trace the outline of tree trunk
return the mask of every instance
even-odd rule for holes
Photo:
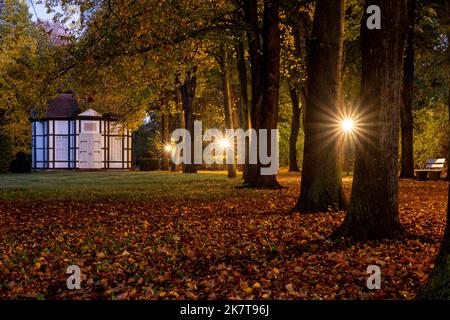
[[[191,160],[189,164],[183,164],[183,173],[197,173],[197,169],[194,163],[194,125],[193,104],[193,100],[195,95],[196,83],[196,67],[191,71],[187,71],[184,81],[179,88],[181,95],[183,109],[184,113],[184,117],[185,127],[190,133],[191,137]]]
[[[248,83],[247,78],[247,73],[245,61],[245,53],[243,43],[240,41],[238,41],[235,47],[238,73],[239,79],[240,96],[239,103],[240,101],[239,109],[240,125],[243,130],[246,131],[251,127],[249,110],[248,105],[248,94],[247,87]],[[249,142],[247,139],[245,150],[245,163],[243,166],[243,178],[246,182],[248,173],[249,151]]]
[[[176,100],[177,110],[179,110],[177,114],[177,122],[178,128],[183,129],[185,128],[184,113],[183,108],[182,110],[181,94],[180,90],[176,90],[176,94],[175,96]],[[173,161],[171,164],[171,171],[176,172],[177,170],[177,166]]]
[[[406,34],[406,1],[377,0],[366,0],[366,7],[370,5],[378,5],[381,9],[381,30],[369,30],[366,26],[366,20],[362,19],[361,30],[362,62],[362,74],[359,113],[364,117],[365,131],[357,137],[355,169],[352,191],[348,212],[340,228],[335,232],[335,236],[345,236],[360,240],[387,238],[392,238],[399,234],[402,230],[399,220],[398,203],[398,157],[399,119],[403,70],[403,57]]]
[[[267,149],[269,153],[274,152],[271,142],[270,131],[277,129],[278,115],[279,85],[280,57],[280,42],[279,19],[279,0],[265,0],[264,5],[263,32],[263,55],[261,80],[263,81],[263,100],[260,111],[259,120],[259,125],[258,129],[268,129],[267,140]],[[276,178],[276,174],[268,175],[262,175],[260,169],[265,166],[258,161],[258,170],[256,170],[251,186],[256,188],[275,189],[281,188]],[[258,143],[261,144],[260,138]]]
[[[168,111],[163,110],[161,111],[162,117],[161,121],[162,127],[162,136],[161,134],[163,149],[163,153],[162,170],[169,170],[169,162],[170,152],[164,149],[166,145],[170,144],[169,129],[169,115]]]
[[[344,22],[345,6],[343,0],[330,1],[324,0],[318,0],[316,4],[308,66],[308,76],[306,104],[304,110],[305,121],[304,125],[305,137],[300,196],[296,206],[297,210],[304,212],[323,212],[345,209],[346,203],[342,189],[338,142],[333,122],[338,121],[337,117],[339,113],[340,99]]]
[[[416,0],[408,0],[408,32],[406,50],[406,55],[404,61],[404,72],[401,111],[401,146],[402,150],[401,165],[401,169],[400,178],[414,178],[413,142],[413,115],[412,108],[413,102],[414,60],[414,45],[413,40],[414,34],[415,16]]]
[[[430,276],[427,284],[421,290],[417,298],[421,299],[446,300],[450,300],[450,204],[450,187],[448,193],[447,218],[446,227],[441,245],[440,250],[436,259],[434,269]],[[450,0],[446,0],[444,4],[443,12],[445,15],[444,19],[449,19],[450,15]],[[450,112],[450,77],[448,78],[448,108]],[[447,48],[447,62],[450,66],[450,45]],[[450,40],[450,31],[447,34],[447,39]],[[450,149],[448,152],[448,159],[450,159]],[[449,114],[449,131],[450,129],[450,113]]]
[[[252,88],[251,125],[258,132],[259,129],[268,129],[268,133],[267,150],[271,151],[270,135],[271,129],[277,129],[278,113],[279,83],[280,47],[279,20],[279,0],[268,0],[264,1],[264,6],[263,29],[262,36],[259,29],[257,5],[257,0],[243,1],[244,17],[245,21],[251,29],[247,33],[249,44],[249,50],[251,62]],[[281,187],[276,180],[276,174],[270,175],[261,175],[261,162],[258,155],[258,164],[254,165],[249,165],[248,170],[247,178],[244,182],[248,187],[273,189]],[[261,42],[263,46],[261,51]],[[261,144],[260,140],[257,144]]]
[[[182,91],[178,90],[176,92],[176,99],[177,109],[179,110],[178,115],[177,124],[178,122],[178,128],[183,129],[187,128],[186,127],[185,121],[185,117],[182,103],[181,92]]]
[[[138,167],[137,153],[136,146],[136,142],[137,132],[135,131],[136,132],[132,132],[132,170],[136,170],[137,165]]]
[[[300,120],[301,110],[299,104],[299,96],[297,90],[292,85],[290,88],[290,93],[292,108],[292,113],[291,130],[289,140],[289,172],[296,172],[300,171],[298,166],[297,157],[297,143],[300,126]]]
[[[306,100],[307,95],[306,92],[306,88],[302,88],[304,87],[300,88],[300,99],[303,111],[303,112],[301,115],[301,121],[303,130],[304,130],[305,120],[305,112]]]
[[[232,98],[230,79],[228,61],[228,53],[226,48],[222,46],[221,50],[222,55],[221,60],[222,82],[224,102],[225,123],[226,129],[234,129],[233,110],[231,96]],[[236,172],[235,159],[233,155],[233,164],[227,164],[228,178],[236,178]],[[231,145],[234,147],[234,141]]]
[[[251,86],[252,90],[251,97],[250,121],[253,129],[258,130],[261,126],[260,122],[263,99],[262,63],[261,34],[259,26],[257,8],[258,10],[258,5],[257,0],[248,0],[243,1],[244,19],[251,29],[252,30],[247,31],[247,35],[249,46],[249,50],[251,74]],[[259,169],[257,164],[249,164],[248,167],[246,176],[244,180],[244,184],[250,186],[254,183],[257,173]]]

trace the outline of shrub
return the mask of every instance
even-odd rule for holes
[[[448,158],[449,139],[448,124],[448,107],[441,103],[436,103],[431,106],[418,110],[414,112],[414,152],[415,164],[420,167],[424,165],[427,159],[432,158]]]
[[[156,158],[143,158],[139,161],[139,165],[140,171],[155,171],[160,169],[160,159]]]
[[[31,166],[32,168],[31,161],[31,156],[26,154],[23,152],[18,152],[16,155],[16,159],[11,162],[10,172],[11,171],[15,173],[27,173],[31,172]]]
[[[12,143],[13,143],[12,139],[10,135],[4,132],[3,132],[0,127],[0,173],[3,172],[7,172],[10,166],[10,163],[12,159]]]

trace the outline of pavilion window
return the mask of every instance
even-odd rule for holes
[[[56,136],[55,139],[55,143],[56,147],[55,152],[55,161],[68,161],[68,137],[66,136]]]
[[[110,161],[122,161],[122,137],[110,137]]]

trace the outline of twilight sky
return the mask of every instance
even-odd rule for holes
[[[52,20],[54,13],[52,13],[48,14],[46,8],[44,4],[39,4],[35,3],[39,0],[27,0],[27,2],[29,6],[29,11],[33,16],[33,21],[37,20],[36,16],[37,13],[37,17],[42,20]],[[36,10],[36,15],[35,13],[31,4],[33,1],[34,5],[34,6]],[[59,11],[61,10],[59,6],[56,10]]]

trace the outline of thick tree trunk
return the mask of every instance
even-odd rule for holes
[[[252,90],[251,97],[250,121],[253,129],[258,130],[261,126],[261,114],[263,99],[262,61],[261,34],[258,19],[258,5],[257,0],[248,0],[243,1],[244,17],[245,21],[251,29],[247,32],[247,36],[249,45],[249,50],[251,73],[251,86]],[[255,181],[259,169],[257,164],[249,164],[248,167],[246,176],[243,184],[251,186]]]
[[[308,78],[306,104],[304,109],[305,117],[304,129],[305,133],[305,139],[300,196],[296,206],[297,210],[304,212],[323,212],[345,209],[346,202],[342,190],[338,143],[338,138],[334,129],[335,122],[339,113],[340,99],[343,41],[345,4],[343,0],[330,1],[324,0],[317,0],[316,5],[308,67]]]
[[[274,149],[271,143],[270,131],[277,129],[278,115],[279,83],[280,59],[280,43],[279,20],[279,0],[265,0],[264,5],[263,32],[263,55],[261,80],[263,81],[263,98],[258,121],[259,124],[258,129],[268,129],[267,140],[267,151],[273,156]],[[270,189],[276,189],[281,188],[276,178],[276,174],[266,175],[262,175],[260,169],[265,166],[258,161],[258,167],[251,183],[251,187]],[[260,138],[258,144],[262,143]]]
[[[183,109],[184,113],[184,117],[185,127],[190,133],[191,137],[191,159],[190,164],[183,164],[183,173],[197,173],[197,169],[194,163],[194,122],[193,105],[193,101],[195,94],[196,82],[196,78],[195,74],[196,68],[192,71],[187,71],[183,84],[179,88],[181,95]]]
[[[161,112],[162,120],[161,118],[162,132],[161,137],[163,149],[163,151],[162,170],[169,170],[169,161],[170,153],[163,148],[170,143],[169,130],[169,115],[168,111],[162,110]]]
[[[366,7],[370,5],[378,5],[381,9],[381,30],[369,30],[363,18],[361,28],[362,64],[362,75],[360,105],[359,113],[364,117],[365,125],[365,136],[359,137],[356,146],[356,157],[354,177],[349,209],[343,223],[336,232],[335,236],[346,236],[359,240],[386,238],[392,238],[399,234],[402,230],[399,220],[398,203],[398,157],[399,119],[403,70],[403,57],[406,34],[406,1],[376,0],[366,0]]]
[[[231,98],[232,96],[230,80],[228,61],[228,53],[226,48],[222,47],[221,51],[222,55],[221,60],[222,82],[224,102],[224,106],[225,122],[226,129],[234,129],[234,122],[232,102]],[[233,156],[233,164],[227,164],[228,178],[236,178],[236,172],[235,159]],[[231,146],[234,147],[234,142]]]
[[[414,58],[414,43],[413,43],[415,19],[415,14],[416,0],[408,0],[408,32],[406,48],[406,55],[404,61],[404,72],[401,112],[401,146],[402,150],[401,165],[401,169],[400,178],[414,178],[413,142],[413,114],[412,110],[413,102]]]
[[[440,250],[436,259],[434,269],[430,276],[428,283],[423,287],[418,296],[419,299],[429,299],[450,300],[450,187],[448,193],[447,218],[446,227],[441,245]],[[444,13],[448,22],[450,18],[450,0],[446,0],[444,3],[443,13]],[[450,112],[450,78],[448,78],[448,108]],[[450,45],[447,49],[447,62],[450,66]],[[447,35],[447,39],[450,40],[450,31]],[[449,131],[450,129],[450,114],[449,112]],[[448,152],[448,159],[450,159],[450,149]]]
[[[297,157],[297,143],[300,126],[300,122],[301,110],[299,104],[299,95],[295,87],[291,86],[290,89],[290,93],[292,109],[292,113],[291,130],[289,140],[289,172],[296,172],[300,171],[298,166]]]
[[[240,41],[238,41],[235,47],[237,67],[238,71],[240,93],[239,106],[240,127],[245,131],[251,128],[249,108],[248,97],[248,92],[247,87],[248,83],[247,76],[247,71],[245,61],[245,53],[243,43]],[[248,173],[249,151],[249,140],[247,140],[245,150],[245,163],[243,166],[243,178],[246,182]]]

